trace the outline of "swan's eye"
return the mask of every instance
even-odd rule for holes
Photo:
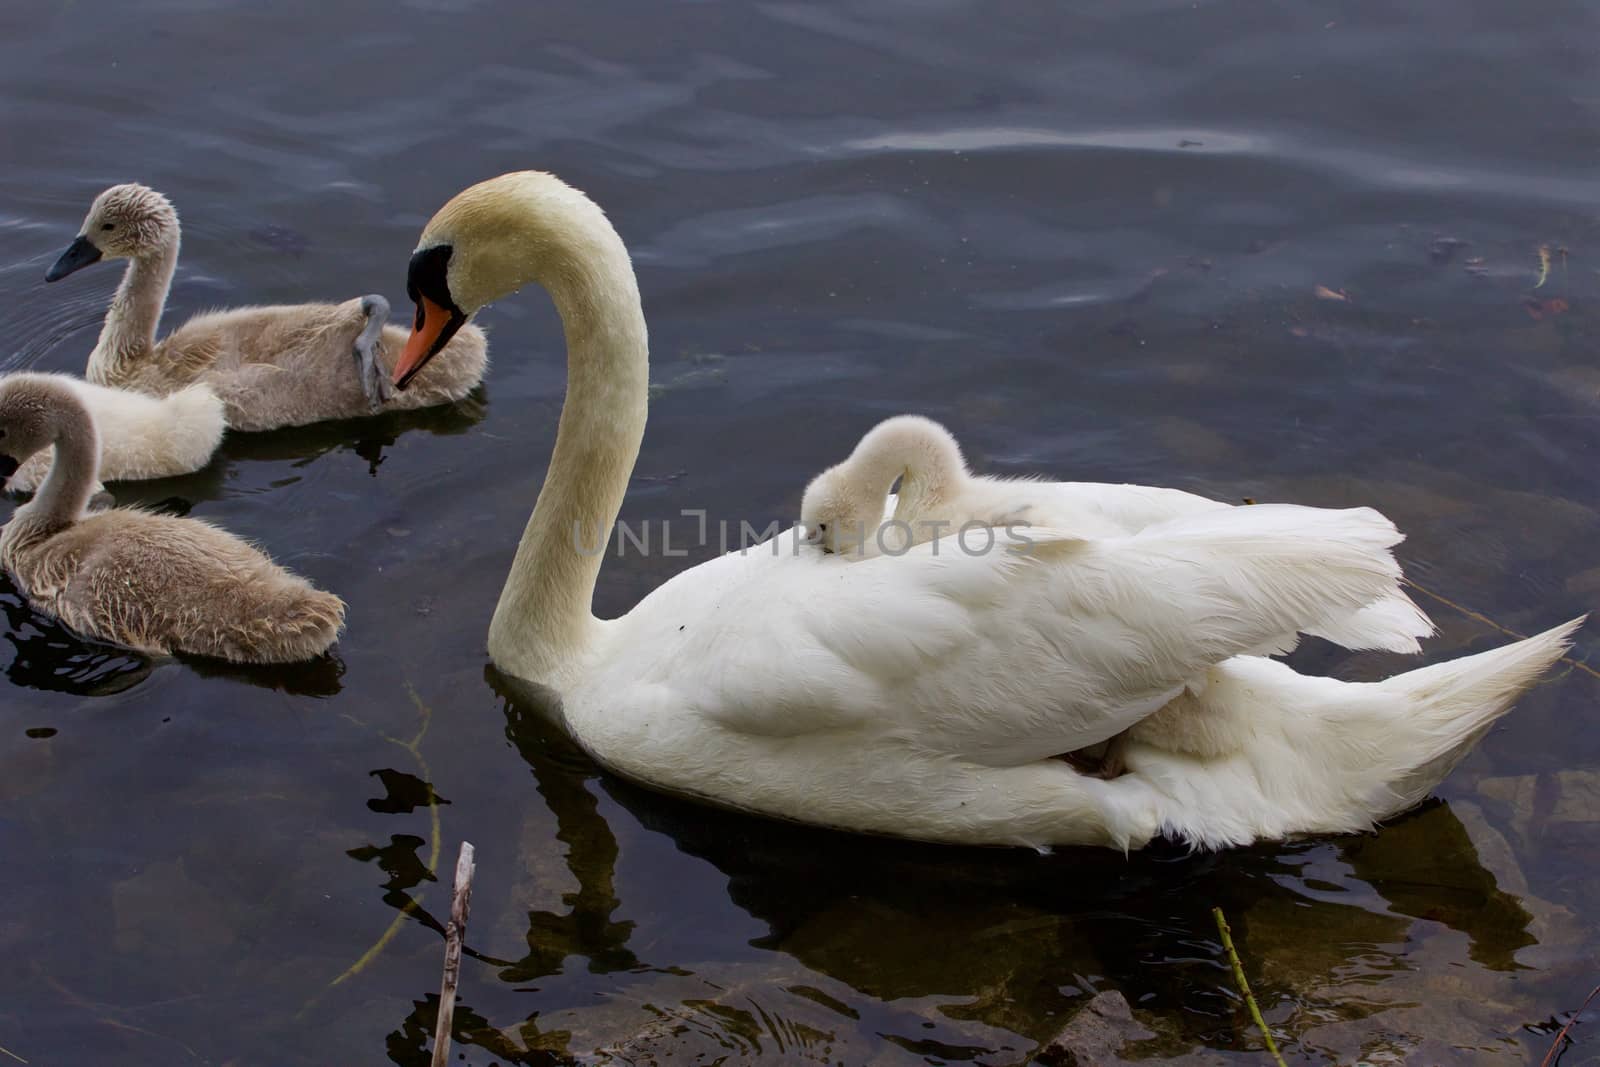
[[[101,228],[102,231],[111,231],[115,229],[115,223],[104,223]]]

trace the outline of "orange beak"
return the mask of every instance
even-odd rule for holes
[[[465,322],[465,316],[459,312],[446,309],[425,296],[418,296],[418,315],[412,331],[392,372],[392,379],[397,388],[404,389],[427,362],[443,348]]]

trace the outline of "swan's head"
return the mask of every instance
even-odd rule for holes
[[[534,281],[546,286],[560,302],[567,284],[579,278],[587,282],[615,283],[623,274],[632,286],[632,269],[605,271],[617,262],[628,268],[626,252],[603,212],[584,194],[546,172],[526,171],[509,173],[471,186],[447,202],[425,226],[408,270],[408,293],[417,307],[412,334],[394,369],[394,383],[402,389],[478,310]]]
[[[54,442],[58,427],[58,412],[62,404],[77,401],[68,387],[46,375],[19,373],[0,378],[0,482],[9,479],[23,462]]]
[[[179,223],[177,213],[165,196],[143,185],[130,183],[111,187],[100,194],[93,202],[77,237],[46,274],[46,281],[53,282],[103,259],[138,258],[158,253],[177,240]]]

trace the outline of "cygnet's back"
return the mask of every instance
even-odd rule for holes
[[[63,374],[48,375],[74,390],[83,401],[95,423],[100,449],[99,477],[105,481],[138,480],[171,477],[197,471],[208,464],[226,429],[223,402],[209,386],[199,382],[164,396],[99,385]],[[8,488],[23,492],[34,492],[43,482],[54,460],[51,448],[36,453],[9,479]]]
[[[14,554],[0,547],[5,561],[36,607],[81,633],[150,654],[182,652],[239,662],[293,662],[316,657],[332,645],[342,625],[345,604],[335,595],[316,589],[232,534],[199,520],[113,508],[88,516],[26,552]]]

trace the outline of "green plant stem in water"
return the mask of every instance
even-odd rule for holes
[[[1220,907],[1213,907],[1213,913],[1224,950],[1232,968],[1236,983],[1245,1001],[1254,1022],[1262,1034],[1268,1051],[1280,1067],[1286,1066],[1250,988],[1232,940],[1230,928]]]
[[[409,742],[384,735],[384,739],[408,751],[416,762],[424,781],[429,782],[430,852],[426,865],[429,874],[436,874],[442,842],[439,807],[433,794],[431,772],[419,749],[432,719],[432,709],[425,704],[408,681],[407,690],[422,719],[419,731]],[[424,891],[418,889],[407,901],[378,940],[345,971],[329,983],[329,987],[336,986],[357,975],[379,956],[413,913],[420,907]]]

